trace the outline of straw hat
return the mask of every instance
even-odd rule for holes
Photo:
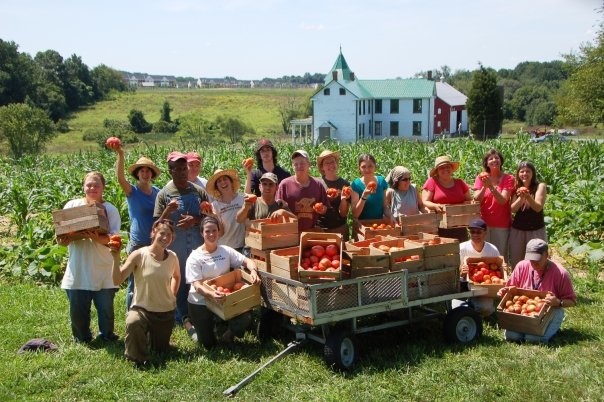
[[[153,179],[161,174],[161,170],[153,163],[153,161],[146,157],[140,157],[136,162],[136,163],[128,167],[128,172],[137,179],[139,178],[134,175],[134,173],[138,168],[145,167],[149,168],[153,173]]]
[[[452,167],[452,171],[455,172],[459,167],[459,162],[455,161],[452,161],[450,156],[446,155],[442,156],[438,156],[435,160],[434,168],[430,171],[430,176],[432,177],[436,176],[437,171],[439,167],[446,164],[450,164]]]
[[[338,163],[340,158],[340,153],[337,151],[323,150],[317,158],[317,165],[320,171],[321,167],[323,161],[327,158],[330,157],[334,157]]]
[[[221,194],[216,187],[216,182],[220,177],[224,176],[228,176],[232,180],[234,193],[239,191],[240,185],[240,180],[237,171],[234,169],[217,169],[214,173],[209,179],[206,185],[206,190],[215,198],[221,198]]]

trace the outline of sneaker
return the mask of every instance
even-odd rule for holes
[[[187,332],[190,337],[194,342],[198,342],[198,336],[194,327],[192,325],[188,330],[187,328]]]

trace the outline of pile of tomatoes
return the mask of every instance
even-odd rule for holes
[[[300,264],[301,268],[306,270],[323,271],[339,271],[341,262],[340,259],[340,248],[335,244],[330,244],[325,246],[321,245],[314,245],[303,249],[302,252]]]
[[[382,244],[377,247],[378,249],[387,253],[391,253],[405,250],[405,248],[403,247],[394,246],[390,246]],[[396,263],[410,261],[416,261],[420,260],[420,256],[418,255],[410,255],[408,256],[403,256],[395,258],[394,257],[394,262]]]
[[[468,279],[476,284],[504,284],[503,274],[501,268],[495,263],[488,264],[485,262],[479,262],[474,264],[475,263],[468,264]]]
[[[227,294],[229,294],[245,288],[250,286],[250,285],[240,281],[239,282],[235,282],[231,287],[224,286],[218,286],[214,284],[209,285],[212,289],[220,293]]]
[[[532,297],[532,298],[526,295],[514,295],[512,300],[506,300],[504,311],[510,313],[518,314],[531,317],[539,315],[545,305],[545,301],[538,296]]]

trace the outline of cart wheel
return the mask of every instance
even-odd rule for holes
[[[347,371],[352,368],[358,357],[358,346],[356,341],[350,333],[346,331],[336,330],[331,333],[327,338],[324,347],[324,359],[327,365],[331,368],[343,371]]]
[[[444,323],[444,334],[446,339],[451,342],[464,343],[468,343],[473,341],[482,335],[483,326],[481,317],[473,309],[463,306],[452,310],[446,315]]]

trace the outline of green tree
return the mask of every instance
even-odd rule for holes
[[[65,98],[64,85],[66,74],[62,56],[57,52],[53,50],[49,50],[42,52],[38,52],[34,58],[35,63],[34,78],[34,89],[28,96],[27,102],[31,105],[45,110],[52,120],[56,122],[67,115],[69,108]]]
[[[152,124],[146,121],[143,112],[135,109],[132,109],[129,114],[128,119],[133,131],[136,133],[141,134],[150,132],[152,129]]]
[[[467,107],[471,133],[472,131],[476,137],[484,139],[496,137],[500,130],[503,118],[503,103],[502,88],[497,86],[497,77],[494,70],[484,68],[480,63],[480,69],[474,74],[471,87],[466,105]]]
[[[289,133],[291,129],[291,120],[308,116],[312,111],[311,103],[309,98],[305,103],[300,102],[297,98],[291,96],[282,98],[279,104],[278,112],[280,117],[283,133]]]
[[[72,111],[82,106],[90,104],[94,101],[94,96],[92,78],[88,66],[82,62],[81,57],[74,54],[64,62],[65,72],[64,91],[67,104]]]
[[[169,102],[168,101],[164,101],[161,111],[160,121],[169,122],[170,124],[171,120],[170,114],[173,109],[171,107]]]
[[[127,89],[126,85],[122,78],[121,74],[117,71],[105,65],[101,64],[91,71],[91,75],[93,87],[94,99],[99,100],[105,99],[113,90],[121,92],[126,91]]]
[[[34,63],[29,55],[18,52],[18,46],[13,42],[6,42],[0,39],[0,107],[12,103],[17,103],[24,102],[28,93],[32,88]]]
[[[559,95],[556,99],[558,110],[557,120],[560,124],[571,123],[596,124],[604,122],[604,23],[602,23],[594,45],[590,43],[581,46],[580,51],[577,55],[566,55],[566,60],[571,67],[571,74],[568,80],[564,82]]]
[[[216,118],[216,122],[222,135],[227,137],[232,144],[240,143],[243,138],[245,134],[254,134],[255,130],[236,117],[224,116],[220,116]]]
[[[16,160],[27,154],[35,154],[42,151],[46,143],[56,135],[54,124],[43,110],[35,108],[23,103],[14,103],[0,107],[0,139],[8,141],[10,153]]]

